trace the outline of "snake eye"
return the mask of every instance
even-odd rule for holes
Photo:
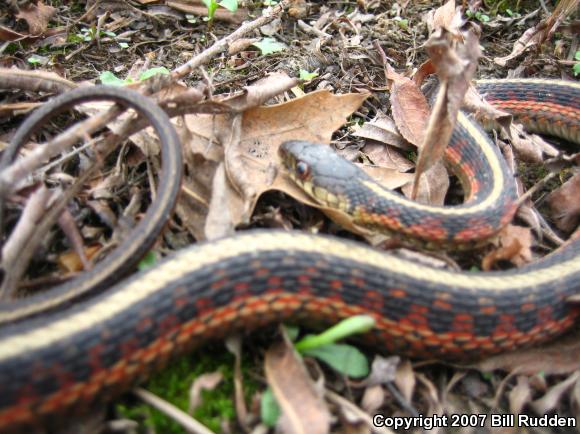
[[[307,178],[310,172],[310,168],[307,163],[303,162],[304,161],[299,161],[296,165],[296,173],[299,178],[303,180]]]

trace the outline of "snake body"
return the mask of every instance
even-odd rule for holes
[[[566,302],[568,297],[580,292],[580,237],[576,237],[564,248],[533,265],[517,270],[492,273],[451,272],[423,266],[347,240],[282,231],[249,231],[236,236],[194,246],[174,254],[151,269],[136,274],[93,297],[64,298],[59,291],[44,313],[42,306],[33,312],[20,314],[18,304],[0,330],[0,433],[27,432],[35,427],[49,428],[68,416],[118,395],[163,365],[168,358],[212,338],[222,337],[236,330],[248,330],[284,320],[317,325],[332,323],[355,314],[373,315],[378,325],[364,338],[379,350],[419,357],[450,359],[471,359],[541,342],[562,333],[573,325],[579,313]],[[478,238],[464,231],[476,221],[492,222],[478,226],[477,232],[488,238],[513,217],[515,196],[512,178],[488,139],[462,114],[458,133],[446,158],[466,187],[467,204],[455,208],[455,224],[446,223],[449,214],[437,214],[444,209],[421,205],[413,209],[422,217],[403,217],[408,203],[374,185],[352,166],[346,166],[356,187],[351,190],[334,180],[339,170],[316,160],[328,150],[296,142],[284,143],[282,153],[289,170],[314,196],[342,209],[370,226],[386,225],[388,230],[416,225],[407,235],[436,243],[473,242]],[[546,86],[559,86],[572,96],[553,112],[566,115],[567,124],[560,129],[567,138],[578,136],[580,87],[574,83],[537,81],[517,82],[526,89],[509,95],[509,100],[556,107],[561,102],[545,92]],[[493,100],[493,90],[504,85],[501,81],[490,81],[485,93]],[[381,222],[377,216],[384,212],[384,205],[396,208],[393,215]],[[534,114],[540,127],[548,114]],[[143,113],[140,103],[132,100],[130,105]],[[482,152],[475,151],[472,144],[484,147]],[[68,107],[75,98],[63,100]],[[533,100],[533,88],[540,97]],[[369,202],[358,201],[365,195]],[[82,99],[91,97],[87,90]],[[51,104],[60,105],[58,97]],[[134,98],[129,91],[124,97]]]

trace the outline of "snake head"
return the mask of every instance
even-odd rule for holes
[[[353,184],[362,177],[366,179],[367,175],[353,164],[340,157],[329,145],[296,140],[283,142],[279,150],[283,163],[293,181],[319,203],[328,207],[345,209],[348,205],[348,196]]]

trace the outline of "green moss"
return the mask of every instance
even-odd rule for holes
[[[200,350],[188,356],[183,357],[170,364],[161,372],[151,378],[144,388],[166,400],[187,413],[189,402],[189,389],[196,378],[203,374],[218,371],[222,373],[224,380],[212,391],[202,391],[202,404],[193,412],[193,417],[215,432],[220,432],[221,420],[235,421],[234,388],[234,356],[221,347],[208,351]],[[129,407],[119,403],[116,408],[123,417],[143,422],[147,425],[154,428],[155,432],[167,434],[176,433],[183,434],[183,428],[160,412],[144,404]],[[247,375],[251,361],[244,361],[242,368],[246,403],[259,387],[258,383],[251,381],[251,376]]]

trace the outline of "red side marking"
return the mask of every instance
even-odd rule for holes
[[[481,189],[481,185],[479,181],[475,178],[472,178],[470,181],[470,188],[469,186],[470,194],[470,198],[474,197]]]
[[[306,268],[305,272],[311,275],[317,275],[318,273],[318,269],[315,267],[311,266],[311,267]]]
[[[458,242],[463,242],[470,241],[474,239],[486,238],[492,235],[496,232],[496,229],[488,223],[484,217],[479,218],[474,218],[470,219],[466,228],[460,231],[454,236],[454,240]]]
[[[553,314],[553,310],[551,306],[545,306],[541,308],[540,308],[537,313],[537,318],[538,324],[542,324],[541,325],[549,323],[553,321],[554,321]]]
[[[226,306],[224,307],[216,310],[214,316],[214,320],[219,321],[221,321],[226,320],[230,318],[234,318],[237,314],[238,307],[236,306]]]
[[[494,306],[484,306],[480,307],[480,313],[487,315],[491,315],[496,313],[496,307]]]
[[[438,218],[431,217],[427,217],[420,223],[411,225],[404,229],[405,233],[416,235],[427,238],[431,240],[445,240],[447,237],[447,231],[442,225],[442,220]]]
[[[176,315],[169,314],[163,318],[159,321],[158,327],[159,333],[164,334],[168,333],[175,329],[176,327],[179,323],[179,321]]]
[[[219,280],[212,283],[211,285],[211,289],[214,290],[218,290],[224,287],[229,284],[229,279],[227,278],[223,278]]]
[[[452,305],[449,303],[439,299],[437,299],[433,302],[433,306],[439,309],[450,311],[452,309]]]
[[[35,387],[31,384],[27,384],[20,388],[16,394],[17,398],[16,402],[20,405],[27,404],[37,400],[39,396]]]
[[[131,338],[124,340],[120,345],[120,349],[123,356],[123,358],[130,358],[139,348],[139,344],[137,339],[133,338]]]
[[[245,282],[239,282],[235,284],[233,288],[235,292],[244,292],[248,290],[249,288],[249,284]]]
[[[467,161],[460,164],[460,170],[470,179],[474,178],[475,177],[475,173],[472,165],[471,162]]]
[[[13,425],[19,424],[33,419],[33,415],[28,406],[19,406],[15,407],[12,407],[6,410],[0,411],[0,431],[4,433],[4,428]]]
[[[521,305],[520,309],[522,313],[533,311],[536,307],[534,303],[525,303]]]
[[[499,322],[492,333],[492,337],[497,338],[503,338],[508,336],[512,334],[517,331],[517,330],[513,323],[514,319],[514,315],[508,315],[504,314],[499,316]]]
[[[254,299],[249,301],[248,301],[246,305],[249,310],[251,311],[256,310],[262,308],[267,308],[270,303],[271,302],[269,302],[265,300]]]
[[[402,289],[397,289],[396,288],[389,290],[389,293],[388,293],[390,297],[399,298],[403,298],[407,297],[407,295],[406,291]]]
[[[298,276],[298,282],[300,282],[302,284],[306,284],[310,283],[311,279],[311,276],[303,274]]]
[[[337,290],[341,290],[343,288],[343,284],[341,280],[332,280],[330,283],[330,287],[333,289]]]
[[[363,289],[366,287],[365,280],[361,278],[356,277],[352,277],[350,280],[353,285],[359,288]]]
[[[102,370],[103,368],[101,357],[101,354],[105,352],[105,348],[103,344],[96,344],[88,350],[89,358],[89,364],[93,372],[97,372]]]
[[[265,277],[269,275],[270,275],[270,270],[267,268],[259,268],[254,273],[256,277]]]
[[[195,305],[199,315],[205,315],[212,312],[213,310],[213,303],[211,299],[203,297],[202,297],[195,301]]]
[[[283,279],[278,276],[273,276],[268,279],[267,284],[268,286],[272,286],[276,287],[282,285],[283,281],[281,280]]]
[[[308,286],[299,286],[297,292],[298,294],[304,296],[311,296],[312,294],[312,287]]]
[[[175,298],[174,302],[174,306],[179,309],[189,304],[189,299],[187,296],[183,296],[181,297]]]
[[[414,329],[419,327],[424,328],[429,328],[428,324],[427,315],[428,311],[429,311],[428,307],[419,305],[412,304],[409,309],[409,313],[405,317],[401,319],[401,323],[407,324],[413,326]]]
[[[375,311],[381,311],[384,306],[384,299],[381,293],[373,290],[369,290],[364,293],[361,305],[370,310]]]
[[[151,318],[150,317],[141,318],[136,327],[136,331],[143,332],[151,328],[153,323]]]

